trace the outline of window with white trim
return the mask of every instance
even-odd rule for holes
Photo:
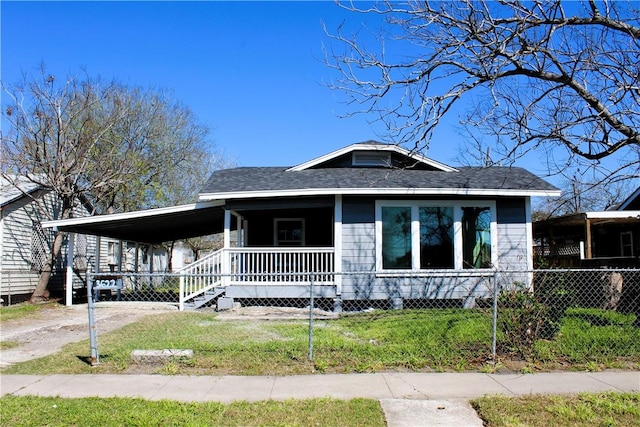
[[[376,259],[378,271],[394,270],[465,269],[485,269],[493,266],[497,255],[495,245],[497,232],[495,203],[491,201],[469,201],[459,202],[449,201],[429,202],[407,201],[377,201],[376,206]]]

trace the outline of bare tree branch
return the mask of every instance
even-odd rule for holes
[[[356,13],[378,14],[386,23],[379,38],[385,42],[372,50],[370,32],[347,33],[346,24],[333,31],[325,30],[333,44],[326,51],[326,61],[339,75],[329,86],[343,94],[346,104],[359,108],[350,114],[374,113],[385,123],[389,139],[420,149],[428,148],[434,133],[446,117],[464,110],[462,124],[489,137],[482,143],[491,145],[493,155],[507,161],[532,150],[542,150],[545,155],[557,155],[560,147],[566,158],[577,162],[590,161],[594,165],[613,157],[626,164],[627,175],[637,174],[640,138],[640,14],[633,2],[586,1],[581,3],[537,0],[531,2],[462,0],[454,2],[381,2],[369,9],[359,9],[356,2],[339,3],[342,7]],[[391,45],[404,54],[390,53]]]

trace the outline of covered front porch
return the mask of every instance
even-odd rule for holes
[[[254,247],[252,248],[235,248],[221,249],[189,265],[177,273],[180,281],[180,293],[179,309],[183,310],[190,301],[210,295],[223,296],[229,298],[309,298],[312,291],[314,297],[325,298],[335,298],[339,293],[339,280],[335,274],[335,247],[297,248]]]
[[[230,201],[224,206],[223,225],[223,248],[188,265],[178,272],[180,279],[180,309],[184,309],[186,303],[207,294],[213,295],[218,294],[228,298],[308,298],[312,291],[315,297],[334,298],[340,294],[340,279],[334,274],[340,271],[341,198],[337,197],[306,198],[305,197],[234,202]]]

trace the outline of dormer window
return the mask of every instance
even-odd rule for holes
[[[372,151],[354,151],[352,154],[352,166],[375,167],[391,167],[391,153],[382,151],[378,152]]]

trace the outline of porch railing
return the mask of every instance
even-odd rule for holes
[[[278,284],[309,283],[311,279],[311,273],[313,273],[314,282],[318,284],[328,284],[333,283],[334,261],[334,248],[329,247],[323,248],[285,248],[281,247],[271,248],[249,248],[245,247],[228,249],[230,260],[230,284],[248,284],[265,283]]]
[[[180,308],[182,309],[184,302],[203,294],[211,289],[228,285],[271,284],[300,284],[310,283],[312,273],[315,284],[334,284],[334,248],[329,247],[321,248],[244,247],[240,248],[221,249],[195,262],[188,265],[176,273],[180,278]]]
[[[545,246],[534,246],[534,256],[549,257],[549,256],[554,257],[580,257],[582,252],[581,250],[581,246],[578,242],[574,244],[570,244]]]

